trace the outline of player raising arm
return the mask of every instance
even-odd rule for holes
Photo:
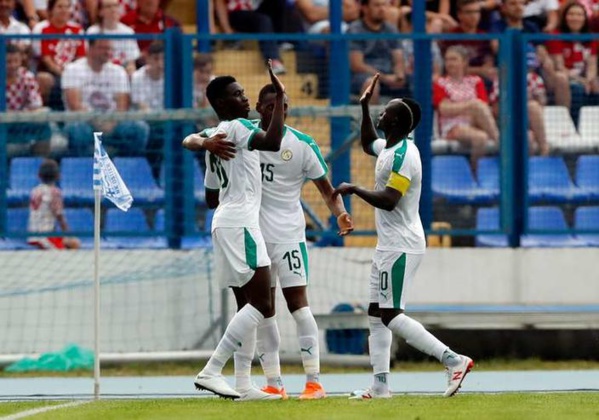
[[[418,148],[407,137],[419,124],[421,116],[419,104],[410,99],[393,99],[387,104],[378,121],[378,127],[385,135],[385,139],[379,139],[369,113],[369,102],[378,79],[378,74],[360,98],[362,108],[361,143],[366,153],[377,157],[374,190],[368,190],[352,184],[342,183],[335,189],[335,194],[348,195],[355,194],[375,208],[375,220],[378,240],[372,263],[368,314],[370,330],[369,341],[370,356],[374,375],[372,388],[365,390],[355,391],[350,398],[357,399],[384,398],[390,397],[388,382],[392,333],[399,335],[410,345],[427,354],[435,357],[446,366],[448,382],[444,397],[455,395],[474,362],[468,357],[457,354],[427,331],[420,323],[404,314],[407,293],[425,252],[425,235],[419,215],[419,206],[422,178],[422,168]]]
[[[275,314],[270,292],[270,262],[259,225],[260,202],[262,191],[259,154],[255,150],[279,151],[283,135],[284,121],[283,113],[284,86],[274,74],[269,61],[269,74],[276,91],[276,97],[271,123],[266,131],[261,130],[248,121],[250,106],[242,86],[231,76],[217,77],[208,84],[206,94],[220,121],[216,131],[226,134],[226,139],[234,149],[236,158],[228,160],[215,159],[211,162],[220,182],[219,203],[213,219],[212,230],[216,275],[225,286],[239,288],[248,303],[234,315],[217,347],[203,369],[199,372],[194,381],[196,388],[210,391],[224,398],[240,398],[240,394],[229,386],[222,376],[222,370],[226,362],[248,339],[252,339],[259,324]],[[183,142],[183,146],[192,150],[199,150],[203,139],[189,135]]]

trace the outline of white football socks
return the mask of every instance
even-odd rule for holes
[[[219,375],[227,361],[230,359],[234,352],[242,347],[244,341],[254,334],[258,325],[263,321],[264,317],[256,308],[247,303],[243,308],[236,313],[229,323],[226,330],[217,347],[204,368],[202,372],[209,375]]]
[[[256,330],[247,339],[242,342],[242,346],[234,354],[234,363],[235,375],[236,391],[247,391],[252,387],[251,380],[251,368],[256,346]]]
[[[294,311],[292,315],[296,322],[298,339],[300,348],[300,353],[303,365],[307,378],[307,382],[319,382],[320,365],[318,327],[310,308],[306,306]]]
[[[267,380],[267,385],[279,388],[283,386],[282,384],[280,362],[279,356],[280,336],[275,316],[264,319],[257,328],[257,352],[265,375]]]
[[[440,341],[424,328],[422,324],[402,313],[392,319],[388,326],[389,329],[406,340],[406,342],[417,349],[442,361],[443,355],[448,348],[445,344]]]
[[[374,379],[372,389],[373,393],[381,395],[389,393],[388,380],[388,375],[390,371],[390,364],[392,337],[392,331],[384,325],[380,318],[369,316],[369,324],[370,334],[368,338],[369,346],[370,362],[373,368]]]

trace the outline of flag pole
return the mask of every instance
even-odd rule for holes
[[[100,234],[102,187],[99,161],[100,157],[101,137],[103,133],[94,133],[94,166],[93,171],[94,207],[94,271],[93,275],[94,287],[94,348],[94,400],[99,400],[100,394],[100,352],[99,348],[100,328],[100,289],[99,266]]]

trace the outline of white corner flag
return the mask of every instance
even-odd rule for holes
[[[120,176],[116,168],[103,147],[101,138],[102,132],[94,132],[94,146],[93,181],[93,189],[102,191],[102,195],[114,203],[117,207],[123,211],[127,211],[131,206],[133,199],[127,187]]]

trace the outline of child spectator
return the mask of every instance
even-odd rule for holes
[[[55,160],[47,159],[41,163],[38,174],[41,183],[32,190],[30,196],[28,231],[32,233],[45,233],[54,232],[57,224],[58,224],[62,232],[67,232],[69,228],[64,215],[64,206],[61,191],[56,184],[60,177],[58,164]],[[77,249],[81,246],[79,239],[70,237],[53,236],[35,237],[28,237],[28,243],[43,249]]]

